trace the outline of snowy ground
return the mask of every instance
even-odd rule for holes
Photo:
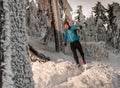
[[[116,70],[115,67],[119,68],[118,67],[118,63],[116,67],[115,64],[115,60],[113,65],[111,62],[113,57],[113,60],[115,57],[119,58],[111,54],[109,55],[112,55],[111,58],[112,56],[111,60],[100,61],[96,61],[92,59],[89,61],[87,57],[88,63],[88,64],[79,68],[74,64],[72,57],[67,56],[63,55],[65,54],[52,52],[44,51],[43,50],[40,52],[43,52],[51,57],[52,61],[51,61],[44,63],[35,62],[31,63],[32,65],[33,74],[33,78],[35,83],[35,88],[120,88],[120,70]]]
[[[87,65],[82,66],[79,68],[76,66],[74,61],[72,57],[68,56],[66,56],[62,53],[55,53],[57,52],[47,50],[48,48],[49,50],[48,46],[47,49],[43,46],[42,47],[45,49],[38,49],[38,47],[36,46],[40,46],[41,45],[35,45],[37,50],[40,52],[41,52],[50,57],[51,61],[45,63],[33,62],[30,64],[32,65],[33,77],[35,84],[35,88],[120,88],[120,64],[119,66],[120,59],[120,55],[114,55],[113,53],[109,53],[109,59],[107,60],[97,61],[94,59],[90,57],[86,57],[88,63],[87,64]]]
[[[109,59],[111,63],[112,63],[114,67],[120,68],[120,54],[116,54],[116,55],[110,52],[109,55]]]

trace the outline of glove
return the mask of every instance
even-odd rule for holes
[[[61,46],[66,46],[68,44],[64,42],[63,43],[62,41]]]

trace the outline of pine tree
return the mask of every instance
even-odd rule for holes
[[[35,4],[34,0],[33,0],[27,4],[27,7],[29,7],[27,10],[26,14],[27,26],[27,31],[30,37],[33,37],[35,39],[36,37],[38,41],[42,41],[42,39],[44,39],[46,35],[47,31],[47,20],[45,14],[45,12],[39,9],[36,4],[37,2]]]
[[[2,88],[3,79],[2,81],[3,70],[1,70],[5,67],[1,64],[3,63],[5,58],[4,57],[4,52],[3,54],[4,49],[2,48],[3,42],[2,44],[2,40],[4,40],[5,36],[2,36],[3,29],[4,21],[4,15],[5,17],[3,6],[3,1],[1,0],[0,3],[0,88]]]
[[[107,24],[108,19],[106,15],[107,11],[107,9],[100,3],[102,2],[98,2],[94,8],[93,6],[93,11],[95,14],[96,24],[95,22],[97,29],[96,31],[97,35],[97,41],[106,41],[106,29],[104,25],[105,24]]]
[[[32,73],[30,64],[30,60],[28,54],[28,49],[27,36],[25,24],[25,10],[24,6],[25,6],[24,0],[0,0],[0,57],[1,55],[0,62],[0,88],[33,88],[34,84],[33,85]]]
[[[112,37],[113,31],[113,21],[115,18],[115,16],[113,14],[113,6],[112,5],[108,5],[108,16],[109,20],[107,21],[109,21],[107,33],[107,43],[113,46],[112,38],[113,36]]]
[[[86,36],[87,38],[86,37],[87,41],[90,41],[88,42],[93,41],[97,41],[96,30],[97,26],[96,28],[95,22],[95,18],[92,14],[91,17],[89,17],[86,21],[87,26],[86,24],[86,31],[85,29]]]
[[[120,8],[119,10],[120,6],[118,3],[114,3],[110,5],[108,5],[108,14],[109,20],[107,21],[109,21],[107,33],[107,43],[111,46],[117,49],[119,48],[119,43],[120,45],[119,39],[120,35],[119,32],[120,34],[120,29],[118,25],[120,24],[119,19],[120,21],[119,13],[120,15]]]
[[[99,19],[103,20],[103,22],[106,22],[107,20],[107,16],[104,14],[108,11],[107,10],[101,3],[102,2],[98,2],[94,8],[93,6],[93,11],[95,14],[96,19],[96,23],[97,23]]]
[[[82,6],[80,6],[82,5],[78,6],[77,13],[78,15],[74,18],[76,19],[78,24],[84,26],[85,20],[85,16],[83,15]]]
[[[77,12],[77,16],[75,17],[76,23],[76,25],[80,26],[82,30],[81,31],[77,31],[79,36],[80,36],[80,40],[83,41],[87,40],[86,39],[84,29],[85,31],[85,24],[86,20],[85,19],[85,15],[83,14],[82,7],[80,4],[79,6],[76,7],[78,7]]]

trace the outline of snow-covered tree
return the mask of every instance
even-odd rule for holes
[[[78,6],[77,13],[78,15],[74,18],[78,21],[76,22],[79,22],[80,25],[84,25],[85,19],[85,15],[84,15],[82,10],[82,6],[80,6],[82,5]]]
[[[59,52],[60,51],[62,51],[60,44],[63,39],[62,36],[63,36],[62,32],[64,31],[62,29],[63,25],[62,21],[63,9],[61,5],[64,3],[61,3],[60,5],[61,0],[60,1],[58,0],[57,1],[53,0],[36,0],[35,4],[35,0],[31,0],[28,5],[27,7],[30,7],[27,10],[26,17],[27,15],[27,27],[29,28],[27,28],[29,36],[33,38],[34,39],[38,38],[37,39],[37,41],[42,42],[44,44],[53,48],[53,50],[55,50]],[[38,6],[36,6],[36,4],[37,2]]]
[[[108,13],[109,21],[107,33],[107,43],[111,46],[115,48],[120,50],[119,46],[120,44],[120,25],[119,27],[120,23],[120,15],[119,17],[120,13],[120,8],[119,10],[120,6],[118,3],[114,3],[110,5],[108,5]]]
[[[100,19],[104,22],[108,21],[107,20],[107,16],[106,15],[107,9],[100,3],[102,2],[98,2],[94,8],[93,6],[93,12],[95,13],[96,21],[96,25],[99,19]]]
[[[2,47],[2,40],[3,40],[5,36],[2,37],[3,26],[5,21],[4,18],[5,16],[3,6],[3,1],[0,1],[0,88],[2,88],[3,82],[2,77],[3,71],[1,70],[5,67],[1,64],[3,63],[5,58],[4,57],[4,52],[3,54],[4,49]]]
[[[26,14],[27,28],[28,35],[34,38],[35,40],[35,38],[39,41],[40,41],[45,38],[47,31],[47,20],[45,14],[45,12],[39,9],[40,8],[36,5],[37,1],[35,4],[34,0],[30,1],[32,2],[29,2],[26,8],[27,9],[26,12],[27,10]]]
[[[97,28],[96,32],[97,34],[97,41],[106,41],[106,29],[104,25],[106,25],[108,20],[106,13],[107,15],[107,9],[100,3],[102,2],[98,2],[94,8],[93,6],[93,11],[95,15],[96,24],[95,22],[95,24]]]
[[[85,41],[85,32],[84,32],[86,24],[85,26],[86,19],[85,21],[85,15],[83,14],[82,7],[80,4],[79,6],[76,7],[78,7],[77,12],[77,16],[75,17],[76,23],[76,25],[81,26],[82,30],[80,31],[78,31],[78,35],[80,36],[80,40],[83,41]]]
[[[0,3],[0,88],[33,88],[34,86],[32,77],[32,73],[31,69],[30,60],[28,54],[28,49],[27,36],[25,22],[25,0],[1,0]]]
[[[113,31],[112,33],[113,29],[113,24],[114,26],[113,21],[115,18],[115,16],[113,14],[113,6],[109,5],[108,6],[108,13],[109,21],[107,33],[107,43],[111,45],[112,47],[113,45],[112,39],[113,35]]]
[[[95,18],[92,14],[91,17],[89,17],[86,21],[86,28],[85,32],[86,36],[86,41],[88,42],[93,41],[97,41],[97,36],[96,32],[97,28],[95,24]]]

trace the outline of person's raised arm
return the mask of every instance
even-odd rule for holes
[[[74,28],[72,29],[77,30],[81,30],[82,28],[82,26],[76,26],[78,25],[74,26]]]

